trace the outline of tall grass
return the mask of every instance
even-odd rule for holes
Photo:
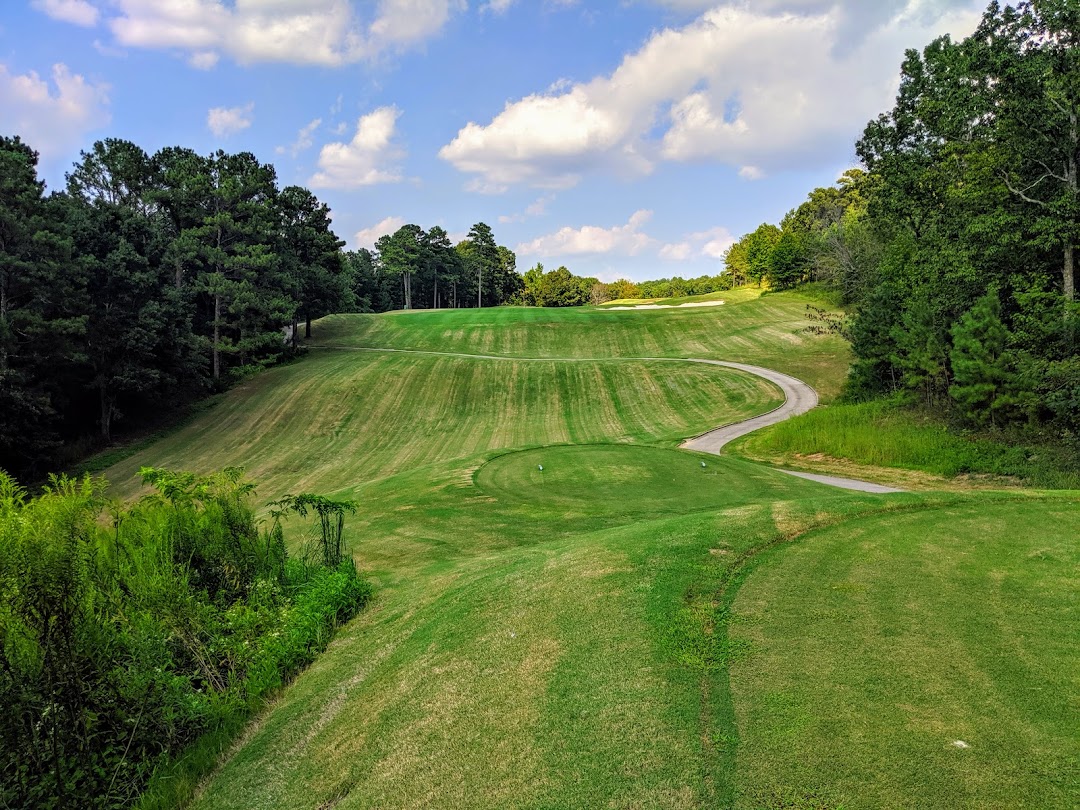
[[[752,454],[765,456],[780,454],[823,455],[875,466],[918,470],[947,477],[965,474],[1009,478],[1034,486],[1051,489],[1080,489],[1080,463],[1067,448],[1051,445],[1033,446],[985,436],[962,434],[952,429],[939,418],[913,411],[890,401],[836,405],[815,410],[750,437],[743,446]]]
[[[104,480],[56,478],[34,498],[0,471],[0,702],[6,717],[0,728],[0,807],[129,807],[153,775],[205,734],[220,740],[236,730],[266,694],[280,686],[325,647],[335,626],[358,612],[372,592],[349,558],[331,568],[289,558],[278,523],[266,531],[257,526],[249,500],[254,488],[234,469],[206,477],[145,469],[144,477],[159,493],[125,509],[106,501]]]

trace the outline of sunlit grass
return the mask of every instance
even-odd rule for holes
[[[375,601],[249,730],[193,804],[197,808],[534,807],[808,807],[905,806],[907,778],[921,783],[920,806],[951,806],[1016,776],[1002,758],[975,759],[943,773],[940,758],[911,756],[905,728],[891,732],[906,755],[858,742],[877,711],[818,711],[859,687],[874,696],[909,689],[912,682],[892,654],[893,630],[907,625],[905,654],[915,661],[968,641],[983,645],[980,663],[1020,652],[1046,679],[1071,690],[1076,664],[1053,645],[1044,653],[1024,639],[1043,637],[1025,618],[1052,614],[1075,564],[1052,537],[1040,566],[1022,574],[1021,616],[1000,620],[998,636],[967,624],[978,584],[1031,563],[994,538],[984,559],[973,534],[949,533],[952,522],[984,509],[1034,555],[1040,509],[1071,531],[1080,511],[1072,501],[1033,493],[864,496],[827,488],[736,457],[716,458],[675,450],[679,438],[775,406],[777,390],[749,376],[707,367],[626,357],[703,357],[768,365],[810,380],[824,392],[837,391],[848,357],[837,341],[805,332],[805,296],[753,294],[715,308],[609,312],[512,309],[334,317],[315,324],[315,349],[301,362],[252,378],[182,429],[112,468],[119,480],[143,463],[197,469],[243,463],[261,483],[261,499],[308,489],[357,499],[361,509],[347,529],[355,558],[377,585]],[[963,671],[979,675],[949,688],[972,728],[1048,711],[1044,696],[1013,688],[1011,670],[978,663]],[[880,441],[881,425],[829,408],[820,428],[794,434],[790,444],[842,434],[851,447],[893,446],[892,458],[936,459],[950,446],[932,432]],[[874,572],[858,606],[876,625],[853,616],[850,634],[838,616],[822,633],[781,643],[799,626],[830,619],[821,583],[847,582],[836,571],[861,571],[870,548]],[[1075,770],[1072,750],[1052,724],[1034,722],[1010,752]],[[790,717],[818,768],[814,782],[783,747]],[[911,777],[888,779],[861,806],[864,775],[900,769]],[[982,578],[956,580],[939,553],[968,561]],[[845,761],[839,790],[820,786],[841,744]],[[793,695],[773,686],[806,672],[818,681]],[[887,539],[845,533],[865,522]],[[983,693],[1002,696],[993,712],[977,702]],[[1069,792],[1035,794],[1051,807]],[[453,358],[452,353],[496,355],[515,359]],[[850,661],[862,662],[855,681],[844,673]],[[1053,632],[1069,637],[1054,613]],[[1047,576],[1045,599],[1035,585]]]
[[[834,405],[818,409],[743,439],[739,450],[747,455],[781,462],[793,460],[797,463],[808,456],[822,455],[872,466],[917,470],[949,478],[964,475],[995,481],[1000,485],[1022,483],[1047,488],[1080,489],[1080,463],[1064,448],[1030,448],[978,436],[961,435],[946,425],[940,416],[919,414],[887,402],[872,402],[859,404]]]

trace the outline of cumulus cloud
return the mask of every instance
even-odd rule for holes
[[[404,158],[405,153],[395,142],[394,138],[397,120],[402,113],[394,106],[380,107],[359,119],[355,135],[349,143],[333,142],[322,147],[318,162],[319,169],[308,182],[315,188],[352,189],[374,184],[399,182],[403,179],[398,162]]]
[[[99,17],[100,10],[86,0],[34,0],[33,7],[54,19],[85,27],[92,27],[96,25]]]
[[[51,83],[33,71],[23,74],[12,74],[5,65],[0,64],[0,109],[4,110],[5,128],[12,133],[17,133],[46,159],[59,159],[85,142],[85,134],[110,122],[108,84],[90,82],[81,75],[72,73],[64,63],[57,63],[52,68]]]
[[[363,228],[355,233],[352,244],[357,247],[373,247],[375,243],[381,236],[395,233],[399,229],[406,224],[405,219],[395,216],[388,216],[379,222],[367,228]]]
[[[836,161],[837,150],[846,150],[867,120],[889,105],[895,93],[899,64],[905,47],[948,31],[958,35],[969,33],[978,21],[978,3],[955,0],[894,0],[881,4],[818,0],[719,5],[685,26],[657,31],[610,74],[568,87],[557,86],[509,103],[487,125],[469,121],[439,153],[442,158],[490,187],[523,184],[564,188],[598,167],[626,173],[648,172],[660,161],[709,161],[730,165],[752,180],[768,171]],[[859,38],[849,35],[848,22],[871,4],[876,10],[865,20]]]
[[[662,245],[658,251],[658,256],[662,259],[672,261],[683,261],[702,258],[713,259],[719,259],[723,257],[728,248],[737,241],[727,228],[718,226],[707,230],[688,234],[681,241]]]
[[[545,194],[526,207],[523,212],[509,215],[499,215],[498,220],[501,224],[525,222],[528,219],[545,215],[547,212],[547,206],[556,199],[554,194]]]
[[[288,147],[282,146],[278,146],[275,151],[279,154],[290,154],[293,158],[297,157],[299,153],[308,150],[313,144],[313,134],[322,123],[322,118],[316,118],[300,129],[294,142]]]
[[[634,212],[625,225],[606,228],[590,225],[579,228],[565,227],[552,234],[541,236],[533,240],[519,244],[516,248],[517,253],[523,255],[540,255],[563,256],[601,254],[637,255],[657,241],[640,230],[650,220],[653,212],[645,209]]]
[[[188,64],[194,68],[200,70],[211,70],[216,66],[221,56],[216,51],[198,51],[191,54],[188,58]]]
[[[350,0],[241,0],[227,3],[222,0],[183,0],[179,3],[156,0],[112,0],[118,12],[108,23],[118,42],[129,47],[177,49],[187,52],[195,67],[209,66],[211,55],[226,54],[240,63],[279,62],[336,66],[374,58],[385,52],[413,46],[439,33],[453,12],[464,9],[464,0],[380,0],[372,17],[361,17]],[[82,0],[44,0],[48,2],[78,2]]]
[[[253,121],[254,102],[245,105],[229,108],[220,107],[209,109],[207,117],[207,126],[215,136],[222,138],[230,136],[250,127]]]

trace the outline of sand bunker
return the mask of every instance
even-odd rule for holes
[[[648,304],[633,306],[617,306],[603,307],[607,310],[638,310],[661,309],[690,308],[721,306],[726,302],[720,300],[714,300],[716,301],[692,302],[675,305],[652,304]]]

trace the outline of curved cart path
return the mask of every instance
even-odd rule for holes
[[[599,362],[622,361],[681,362],[711,365],[734,369],[763,378],[779,387],[785,396],[785,403],[768,413],[719,427],[684,442],[682,448],[718,455],[724,446],[733,440],[761,428],[775,424],[810,410],[818,405],[818,394],[812,386],[794,377],[767,368],[734,362],[692,358],[633,357],[566,358],[555,357],[536,358],[388,348],[313,345],[309,348],[372,352],[416,354],[491,360],[506,360],[532,362]],[[840,488],[877,494],[898,493],[904,490],[852,479],[779,469],[780,472]]]

